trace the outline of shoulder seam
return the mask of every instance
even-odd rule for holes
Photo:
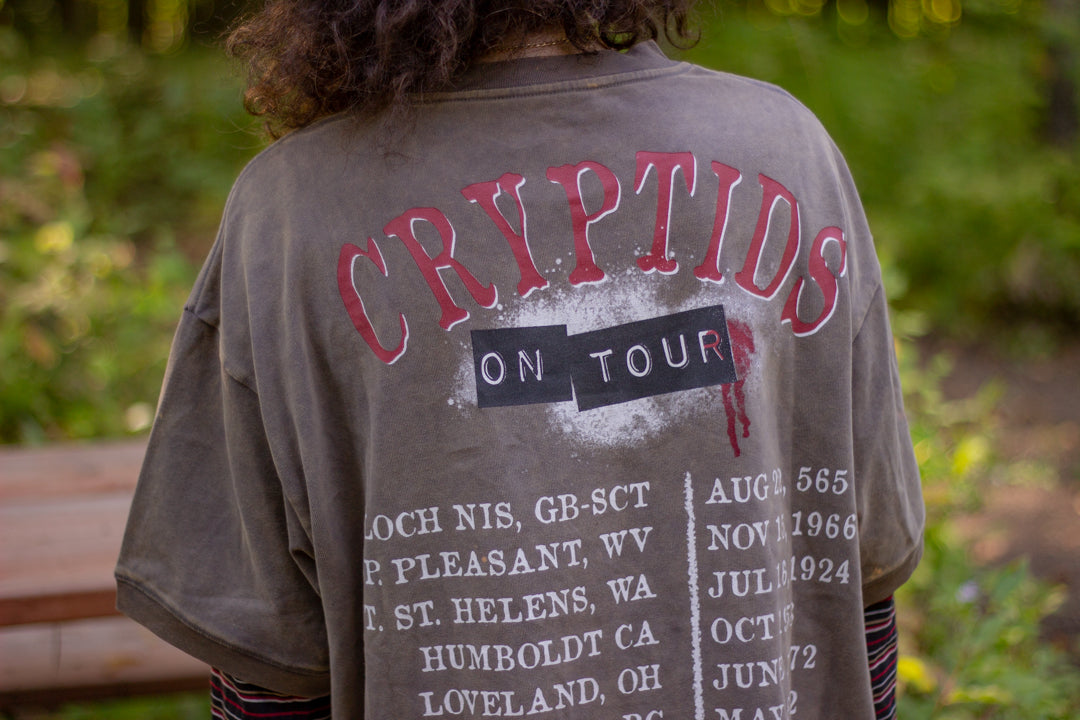
[[[219,350],[219,358],[221,365],[222,371],[227,377],[258,397],[258,392],[254,385],[253,381],[246,378],[241,374],[231,369],[226,361],[221,355]],[[221,329],[218,326],[202,317],[190,305],[186,305],[183,309],[184,314],[191,317],[193,321],[197,322],[217,335]]]

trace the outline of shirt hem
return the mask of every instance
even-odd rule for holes
[[[284,667],[218,640],[186,622],[151,594],[131,580],[117,575],[117,609],[165,641],[197,659],[243,680],[284,694],[306,697],[317,697],[330,693],[330,672]]]
[[[920,542],[913,548],[903,560],[887,573],[864,585],[862,589],[864,607],[886,600],[902,585],[908,580],[921,560],[924,545]]]

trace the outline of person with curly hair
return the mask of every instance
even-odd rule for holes
[[[558,718],[784,720],[795,718],[886,718],[895,716],[896,621],[892,596],[920,560],[924,512],[873,241],[844,160],[814,115],[778,87],[669,59],[658,44],[692,45],[689,0],[273,0],[233,30],[227,46],[249,69],[245,104],[278,138],[243,170],[229,196],[218,236],[182,313],[116,573],[120,610],[212,667],[212,714],[222,718]]]
[[[527,55],[533,57],[628,49],[640,42],[663,37],[679,46],[689,42],[688,16],[691,0],[602,2],[551,0],[500,2],[406,0],[402,2],[274,2],[236,29],[228,39],[229,52],[247,62],[251,81],[244,98],[249,112],[269,117],[280,131],[298,129],[321,117],[344,112],[370,118],[385,112],[394,120],[423,93],[447,89],[476,63]]]

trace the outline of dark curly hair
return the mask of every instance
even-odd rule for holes
[[[625,49],[641,41],[663,37],[678,47],[692,43],[688,14],[694,0],[269,0],[263,9],[239,24],[228,37],[228,52],[246,63],[250,77],[244,99],[248,112],[267,118],[273,134],[283,134],[331,114],[349,112],[370,118],[386,112],[391,117],[405,112],[408,96],[447,87],[479,58],[493,50],[520,45],[529,34],[559,28],[576,48],[587,53],[604,48]]]

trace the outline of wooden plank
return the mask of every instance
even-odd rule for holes
[[[42,500],[6,500],[0,508],[0,626],[91,617],[112,613],[115,596],[113,569],[118,555],[130,502],[130,490],[75,498],[53,497]]]
[[[17,625],[58,622],[62,621],[120,615],[116,608],[116,592],[114,587],[94,591],[74,592],[62,592],[49,595],[31,593],[0,598],[0,628]]]
[[[0,629],[0,708],[41,704],[55,704],[62,701],[208,688],[209,667],[172,647],[132,621],[122,617],[116,617],[54,624],[38,624]]]
[[[51,446],[39,448],[0,447],[0,504],[19,499],[61,497],[132,490],[136,482],[146,446],[146,439],[82,445]]]
[[[113,571],[145,446],[144,440],[130,442],[43,448],[0,448],[0,712],[16,707],[53,706],[66,701],[207,688],[208,667],[165,643],[137,624],[116,614]]]
[[[0,448],[0,626],[114,615],[115,593],[113,573],[130,502],[146,446],[146,439],[130,441],[34,448]]]

